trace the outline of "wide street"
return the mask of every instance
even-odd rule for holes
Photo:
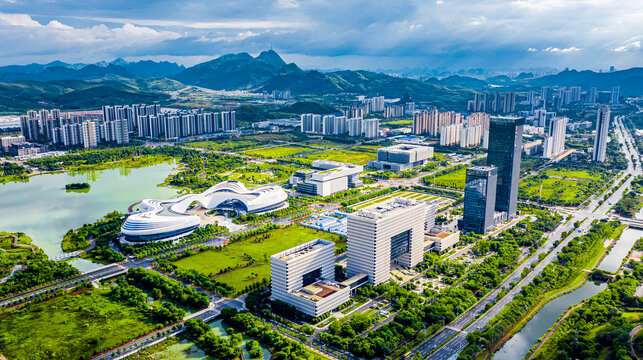
[[[641,168],[638,153],[629,134],[622,125],[622,120],[618,117],[615,121],[617,137],[628,160],[628,168],[617,179],[612,186],[600,196],[595,196],[588,206],[577,210],[572,213],[572,219],[549,234],[546,243],[533,254],[497,287],[472,308],[458,318],[451,324],[424,342],[410,353],[408,357],[414,356],[419,352],[423,357],[438,348],[429,358],[441,360],[454,358],[467,345],[466,332],[481,329],[509,303],[520,290],[542,272],[545,266],[549,264],[555,259],[562,248],[572,239],[586,232],[591,226],[592,220],[605,218],[611,206],[617,202],[628,188],[633,177],[641,174]],[[581,226],[564,240],[552,251],[524,278],[520,280],[523,269],[538,261],[538,255],[549,252],[564,231],[571,231],[576,221],[582,221]],[[518,282],[515,287],[511,290],[485,313],[477,319],[475,318],[483,312],[488,303],[493,303],[501,289],[506,287],[513,282]],[[617,189],[607,200],[600,204],[605,194],[609,194],[615,187]],[[618,186],[619,182],[628,175],[632,175],[623,185]],[[445,343],[448,338],[452,339]],[[633,164],[631,158],[635,159]],[[462,331],[458,333],[455,329]]]

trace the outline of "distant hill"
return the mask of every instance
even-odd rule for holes
[[[83,64],[68,64],[63,62],[57,61],[47,64],[33,64],[21,66],[16,65],[0,67],[0,81],[6,82],[30,80],[39,81],[66,80],[86,80],[118,77],[134,78],[167,77],[175,74],[185,69],[184,66],[168,62],[141,61],[135,62],[128,62],[122,59],[117,59],[110,63],[100,63],[87,65]]]
[[[173,78],[183,83],[191,85],[195,85],[217,90],[252,89],[258,88],[268,79],[278,72],[285,64],[285,63],[276,52],[271,50],[262,52],[256,59],[247,53],[231,54],[225,55],[213,60],[195,65],[173,76]]]
[[[607,73],[599,73],[587,70],[586,71],[566,70],[554,75],[550,75],[529,80],[529,84],[535,86],[550,86],[554,85],[567,86],[580,86],[584,88],[595,87],[600,91],[611,91],[612,87],[620,84],[621,90],[621,94],[627,96],[638,96],[643,95],[643,68],[638,67],[629,69]]]
[[[29,109],[50,108],[58,107],[66,110],[96,108],[103,105],[112,104],[151,103],[168,99],[169,95],[158,92],[146,90],[146,85],[143,81],[139,86],[130,85],[117,81],[101,81],[97,82],[76,80],[63,80],[59,81],[44,82],[26,81],[7,83],[0,83],[0,112],[23,112]]]
[[[319,114],[330,114],[338,112],[338,110],[330,106],[325,105],[317,102],[307,101],[297,102],[293,104],[282,107],[278,111],[282,113],[293,114],[304,114],[308,113]]]
[[[488,83],[483,80],[465,76],[453,75],[439,80],[436,78],[431,78],[425,81],[437,85],[450,86],[455,86],[463,88],[476,89],[483,89],[488,87]]]

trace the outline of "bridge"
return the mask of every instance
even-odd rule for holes
[[[631,219],[621,218],[619,219],[621,223],[630,227],[631,228],[639,229],[643,230],[643,220],[635,219]]]
[[[75,252],[64,253],[60,255],[53,257],[49,258],[49,260],[54,261],[61,261],[69,259],[75,257],[80,257],[81,255],[84,251],[73,251]]]

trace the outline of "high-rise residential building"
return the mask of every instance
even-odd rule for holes
[[[516,93],[514,92],[507,92],[503,94],[503,96],[502,107],[498,106],[499,111],[501,109],[503,113],[510,113],[514,112],[515,108],[515,103]]]
[[[224,132],[228,132],[236,129],[236,115],[235,111],[228,111],[226,112],[221,112],[221,126],[220,130]],[[317,132],[322,132],[321,125],[321,117],[322,116],[318,115],[313,116],[315,121],[315,125],[318,130]]]
[[[543,146],[543,156],[549,158],[553,157],[560,154],[564,151],[565,140],[568,118],[566,117],[555,117],[550,121],[549,126],[548,133],[545,139]]]
[[[380,96],[376,97],[371,98],[371,111],[374,112],[380,112],[384,111],[385,106],[384,103],[384,96]]]
[[[298,310],[313,317],[317,317],[336,308],[349,300],[350,296],[350,286],[335,282],[335,271],[334,266],[335,260],[334,243],[323,239],[316,239],[271,256],[271,299],[285,302],[293,306]]]
[[[480,234],[484,234],[493,229],[494,225],[494,219],[498,170],[495,166],[473,166],[466,169],[466,176],[464,196],[463,230],[470,231]]]
[[[468,115],[466,119],[467,123],[467,126],[474,126],[479,125],[482,127],[483,131],[489,129],[490,115],[486,113],[482,112],[476,112]]]
[[[83,144],[84,148],[94,148],[98,146],[98,130],[95,122],[91,121],[84,121],[81,126],[82,126]]]
[[[525,120],[523,117],[491,117],[490,124],[488,147],[488,156],[487,161],[488,165],[497,167],[497,180],[496,201],[495,206],[497,211],[503,211],[507,213],[507,218],[510,219],[516,216],[520,166],[522,143],[522,138]]]
[[[412,130],[413,134],[422,134],[428,132],[429,124],[429,114],[427,110],[423,110],[413,112],[413,117]]]
[[[440,146],[449,146],[459,144],[461,140],[461,135],[463,127],[463,123],[458,123],[450,125],[442,126],[440,130]]]
[[[364,136],[367,139],[373,139],[379,137],[379,119],[375,118],[370,118],[372,119],[364,119],[363,121],[362,128]]]
[[[592,157],[592,161],[597,162],[604,162],[606,157],[607,138],[609,129],[610,116],[611,112],[610,108],[606,106],[603,106],[598,109],[595,136],[593,152]]]
[[[391,263],[398,263],[407,267],[413,267],[421,261],[423,256],[424,229],[426,214],[426,203],[404,198],[395,198],[385,204],[372,205],[347,216],[347,273],[349,277],[364,273],[368,275],[368,280],[373,286],[389,281]]]
[[[591,87],[587,92],[586,98],[586,102],[590,104],[595,104],[597,100],[598,92],[596,87]]]
[[[333,115],[324,115],[322,118],[322,122],[323,134],[327,135],[331,135],[334,134],[335,128],[334,130],[335,122],[335,116]]]
[[[403,117],[405,114],[405,106],[403,105],[390,105],[385,107],[384,112],[384,117],[387,118],[394,118]]]
[[[461,132],[460,141],[460,148],[468,148],[477,146],[481,144],[483,133],[483,129],[481,125],[475,125],[473,126],[469,126],[462,128]]]
[[[610,105],[619,104],[620,92],[620,86],[615,86],[613,87],[612,88],[610,101]]]
[[[352,118],[347,120],[347,131],[349,136],[354,137],[362,136],[363,132],[362,126],[363,124],[362,118]]]

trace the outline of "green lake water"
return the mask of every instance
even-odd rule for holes
[[[178,193],[175,189],[157,186],[170,174],[174,172],[174,162],[159,164],[141,168],[118,168],[103,170],[40,175],[31,177],[28,182],[0,184],[0,230],[15,232],[21,231],[31,237],[35,245],[43,249],[48,256],[55,256],[63,253],[60,244],[65,233],[70,229],[79,227],[87,223],[91,223],[114,210],[126,212],[129,206],[138,201],[145,198],[171,199]],[[88,193],[69,192],[65,191],[65,185],[76,182],[87,182],[91,184],[91,189]],[[76,259],[71,262],[83,272],[97,266],[87,260]]]

